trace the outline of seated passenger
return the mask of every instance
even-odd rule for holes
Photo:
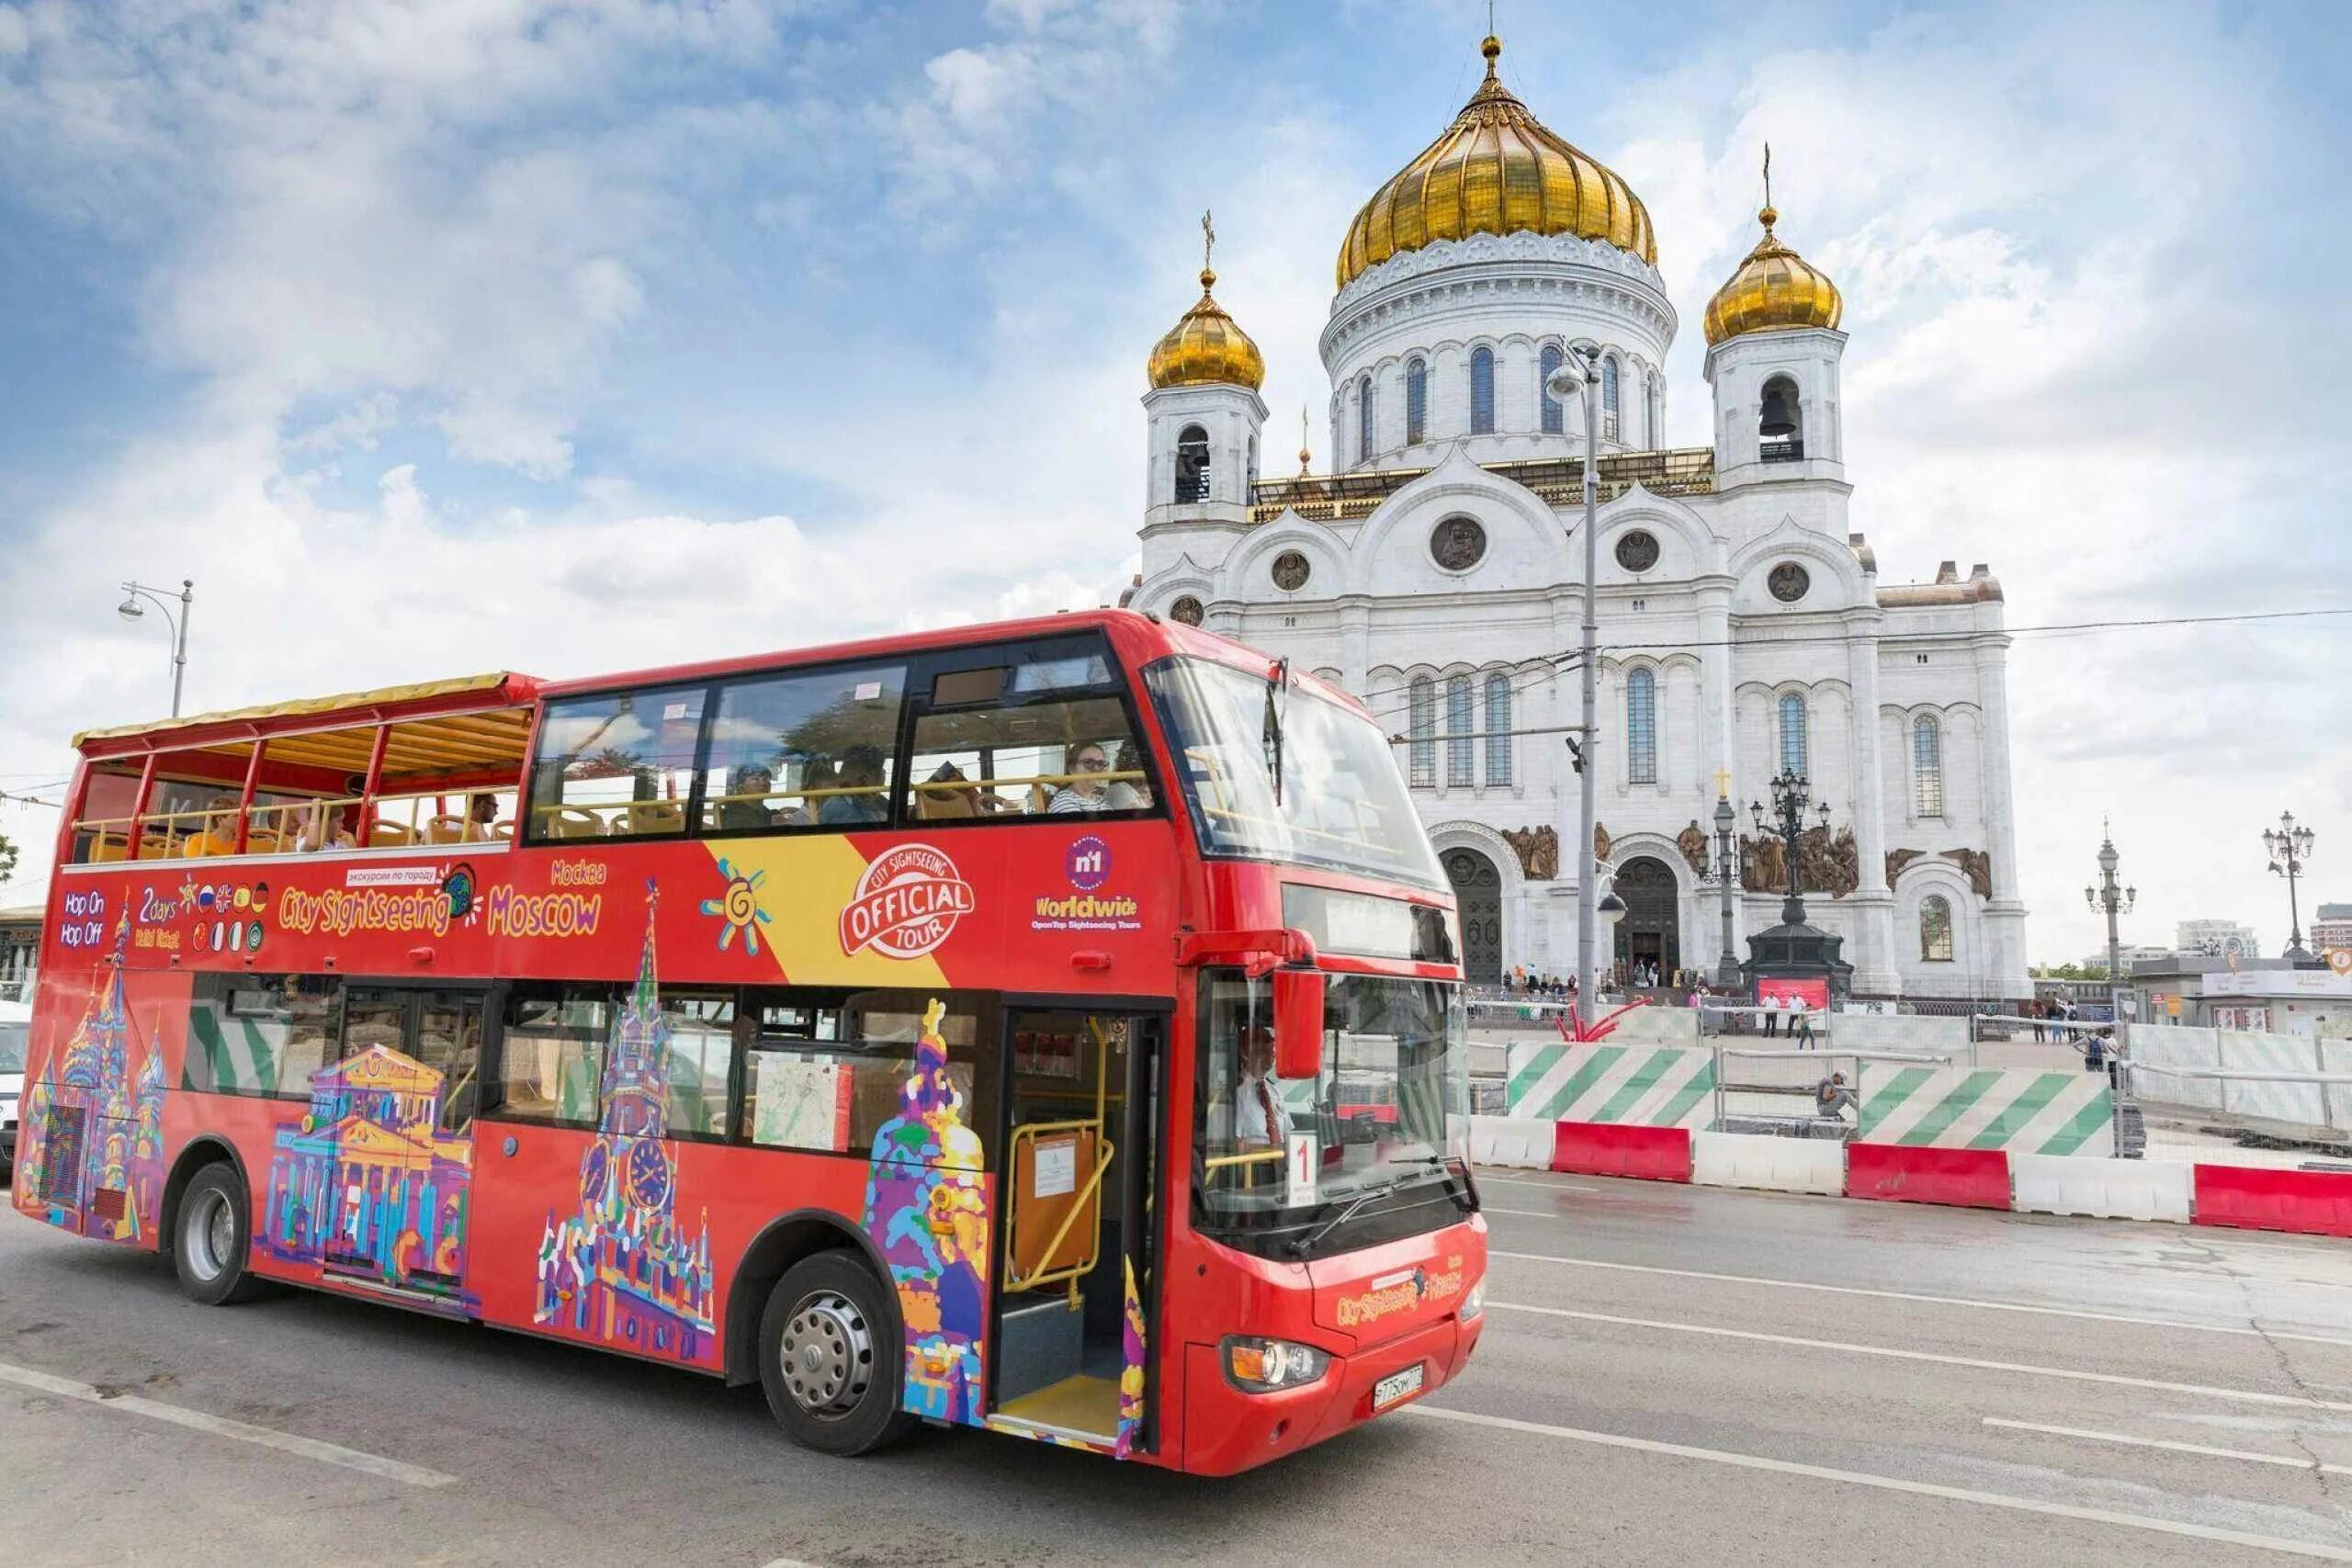
[[[718,807],[717,827],[726,830],[761,830],[778,824],[778,815],[769,807],[766,797],[774,792],[773,772],[763,766],[752,765],[737,769],[725,798]]]
[[[236,846],[239,798],[222,792],[213,796],[205,807],[206,817],[200,829],[190,834],[181,846],[180,855],[188,858],[233,854]]]
[[[354,847],[353,836],[342,826],[340,814],[322,800],[312,800],[303,808],[300,826],[291,846],[296,852],[317,852],[325,849],[349,849]]]
[[[492,842],[495,836],[492,831],[492,825],[498,819],[500,807],[496,795],[487,792],[477,792],[470,797],[467,818],[461,831],[461,842]]]
[[[1148,809],[1152,803],[1148,781],[1141,777],[1114,779],[1106,792],[1107,809],[1115,811]],[[1134,742],[1130,740],[1120,743],[1113,773],[1140,774],[1143,769],[1139,754]]]
[[[1048,814],[1089,814],[1112,809],[1102,774],[1107,771],[1107,755],[1102,744],[1089,741],[1071,748],[1067,763],[1068,781],[1053,792],[1047,808]]]
[[[849,747],[840,759],[834,788],[853,792],[824,796],[819,807],[818,821],[824,825],[854,825],[884,822],[888,816],[887,790],[883,783],[884,761],[881,751],[872,745],[860,744]]]

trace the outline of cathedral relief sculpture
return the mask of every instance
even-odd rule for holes
[[[1657,563],[1660,554],[1660,547],[1655,536],[1646,531],[1637,529],[1621,536],[1614,547],[1615,558],[1620,566],[1628,571],[1637,573],[1648,570]]]
[[[1850,829],[1840,829],[1833,837],[1826,828],[1815,828],[1801,834],[1797,866],[1800,891],[1844,897],[1859,887],[1859,851]],[[1760,893],[1785,892],[1789,884],[1785,842],[1775,837],[1754,839],[1744,836],[1741,840],[1742,885],[1747,891]]]
[[[1911,862],[1923,856],[1927,852],[1911,849],[1894,849],[1887,852],[1885,858],[1885,882],[1892,888],[1903,871]]]
[[[1546,826],[1502,831],[1500,835],[1517,853],[1525,877],[1530,880],[1549,880],[1556,878],[1558,872],[1558,837],[1555,828]]]
[[[1430,547],[1432,557],[1441,567],[1453,571],[1467,570],[1481,560],[1487,546],[1485,532],[1480,523],[1466,517],[1453,517],[1441,522],[1432,533]]]
[[[1810,578],[1806,569],[1796,561],[1781,562],[1772,568],[1768,577],[1768,586],[1774,598],[1784,603],[1792,603],[1802,600],[1809,591]]]
[[[1282,553],[1274,559],[1272,569],[1272,580],[1277,587],[1285,592],[1295,592],[1304,586],[1309,579],[1311,569],[1307,558],[1300,551],[1289,550]]]
[[[1711,874],[1708,861],[1708,836],[1694,818],[1676,838],[1677,847],[1696,874],[1703,878]]]
[[[1198,598],[1185,594],[1176,599],[1170,606],[1169,615],[1171,620],[1189,626],[1200,626],[1204,617],[1204,606]]]
[[[1612,841],[1604,825],[1595,822],[1593,851],[1596,860],[1605,862],[1609,860]]]
[[[1988,852],[1967,849],[1942,851],[1941,857],[1957,864],[1967,877],[1973,891],[1981,898],[1989,900],[1992,896],[1991,862]]]

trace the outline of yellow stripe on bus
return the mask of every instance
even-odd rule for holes
[[[853,900],[868,863],[846,835],[814,835],[703,841],[715,862],[724,860],[734,876],[756,880],[755,899],[767,919],[757,923],[761,952],[772,956],[781,975],[792,983],[944,987],[951,984],[933,954],[900,960],[871,948],[844,955],[840,934],[841,910]]]

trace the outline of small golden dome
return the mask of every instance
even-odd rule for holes
[[[1203,296],[1156,344],[1147,365],[1152,388],[1206,384],[1237,384],[1255,390],[1263,386],[1265,365],[1258,346],[1214,299],[1212,292],[1216,275],[1204,265],[1200,276]]]
[[[1646,209],[1621,177],[1548,130],[1498,81],[1496,66],[1501,42],[1490,35],[1482,43],[1487,77],[1447,130],[1375,193],[1352,221],[1337,263],[1337,283],[1341,288],[1373,265],[1435,241],[1523,231],[1605,241],[1656,265],[1655,235]]]
[[[1779,214],[1769,203],[1758,214],[1765,233],[1728,281],[1710,299],[1703,317],[1703,333],[1710,347],[1731,337],[1755,332],[1804,328],[1837,328],[1842,317],[1842,297],[1828,276],[1780,242],[1772,231]]]

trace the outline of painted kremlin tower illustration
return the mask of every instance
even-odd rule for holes
[[[130,1064],[130,1031],[121,976],[128,935],[128,919],[119,923],[115,945],[105,973],[94,981],[87,1006],[73,1034],[30,1086],[23,1106],[23,1139],[16,1181],[18,1203],[50,1223],[88,1236],[129,1242],[151,1236],[158,1215],[163,1179],[162,1120],[165,1081],[160,1055],[150,1046],[135,1074]]]
[[[536,1321],[639,1353],[696,1359],[712,1346],[713,1288],[707,1216],[690,1238],[675,1216],[675,1164],[663,1142],[668,1113],[670,1030],[659,1002],[654,919],[658,893],[649,881],[646,930],[637,982],[616,1023],[602,1077],[600,1131],[581,1161],[579,1213],[559,1221],[550,1213],[539,1255]]]

